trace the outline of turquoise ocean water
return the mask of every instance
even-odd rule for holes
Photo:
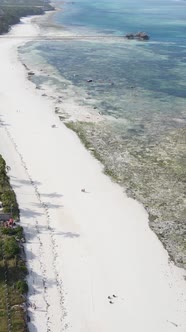
[[[57,36],[51,40],[46,40],[29,43],[20,50],[20,55],[25,63],[34,70],[34,66],[38,69],[41,64],[45,62],[45,71],[49,73],[50,77],[37,72],[33,80],[40,88],[48,84],[61,98],[59,108],[63,108],[67,101],[72,100],[79,105],[78,112],[81,112],[81,107],[86,106],[94,112],[103,117],[103,121],[96,123],[92,122],[88,123],[77,122],[71,125],[95,151],[96,156],[104,163],[107,173],[111,175],[126,188],[129,194],[143,202],[151,216],[152,227],[158,232],[157,228],[161,223],[175,220],[182,223],[183,217],[185,193],[184,184],[186,180],[184,148],[186,117],[186,1],[156,0],[106,0],[75,0],[62,3],[56,2],[61,9],[53,17],[53,23],[57,24],[58,28],[69,33],[73,38],[58,40]],[[134,41],[126,41],[123,37],[127,32],[146,31],[150,36],[150,40],[146,42]],[[172,239],[177,251],[181,250],[177,239]],[[172,250],[170,245],[170,253],[175,256]]]
[[[69,84],[62,85],[62,89],[68,89],[68,85],[80,88],[79,95],[87,93],[89,101],[93,100],[100,113],[111,115],[116,118],[125,118],[128,127],[136,129],[140,124],[147,125],[145,134],[152,135],[165,130],[165,120],[167,129],[182,126],[182,122],[175,119],[184,117],[185,111],[186,83],[186,41],[185,37],[186,29],[186,2],[169,0],[159,1],[147,0],[139,1],[133,0],[97,1],[93,2],[89,0],[77,0],[72,2],[68,1],[61,5],[62,10],[57,12],[53,18],[53,22],[60,25],[76,36],[72,40],[64,41],[45,41],[28,45],[24,48],[25,55],[31,51],[43,57],[47,63],[56,68],[58,72]],[[117,38],[129,32],[136,32],[145,30],[151,37],[150,42],[127,42]],[[154,130],[149,125],[149,121],[154,121]],[[86,35],[89,39],[84,40],[79,37],[81,35]],[[88,79],[94,80],[91,84],[87,84]],[[104,40],[99,36],[108,36]]]

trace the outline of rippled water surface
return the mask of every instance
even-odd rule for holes
[[[151,225],[161,237],[172,256],[179,262],[183,264],[183,236],[185,187],[186,175],[185,171],[186,115],[186,38],[186,1],[156,0],[131,1],[111,0],[104,1],[77,0],[63,4],[63,11],[58,11],[53,18],[55,23],[69,31],[75,37],[70,39],[37,42],[28,44],[19,51],[23,60],[30,68],[38,70],[33,80],[39,88],[48,85],[60,98],[60,103],[56,104],[60,112],[65,114],[65,106],[69,101],[73,101],[80,106],[77,112],[81,113],[81,107],[88,107],[92,113],[98,114],[104,120],[97,123],[93,121],[70,123],[71,128],[76,130],[89,147],[93,148],[97,157],[104,163],[107,173],[123,184],[130,194],[143,202],[151,216]],[[146,42],[132,41],[126,41],[122,36],[127,32],[146,31],[150,36],[150,41]],[[39,68],[43,68],[39,73]]]

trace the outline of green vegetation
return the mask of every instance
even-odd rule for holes
[[[15,332],[26,332],[27,328],[25,319],[24,306],[24,296],[28,290],[28,286],[25,280],[27,274],[27,270],[25,262],[23,258],[23,250],[21,244],[21,242],[24,237],[23,233],[23,229],[20,225],[14,228],[8,228],[1,224],[0,227],[0,323],[1,321],[0,330],[2,332],[8,332],[8,318],[10,319],[9,323],[11,324],[11,330]],[[0,157],[0,196],[3,203],[3,212],[7,211],[7,207],[11,204],[13,204],[13,212],[15,217],[19,217],[19,211],[15,195],[10,186],[9,180],[6,171],[6,165],[1,155]]]
[[[15,235],[17,239],[21,240],[21,239],[23,236],[23,228],[20,226],[15,227],[17,228],[4,228],[1,230],[2,234],[7,235]]]
[[[0,226],[0,312],[1,328],[1,332],[8,332],[8,317],[9,315],[11,324],[12,328],[12,331],[19,332],[23,332],[27,331],[25,319],[25,314],[23,308],[24,299],[23,295],[27,293],[28,289],[28,286],[25,279],[27,273],[27,269],[25,263],[20,254],[21,252],[19,241],[17,241],[14,235],[3,235],[2,232],[3,228]]]
[[[15,238],[13,237],[9,237],[11,238],[7,238],[4,242],[4,254],[5,258],[9,259],[12,258],[16,257],[19,254],[20,250],[19,246]]]
[[[28,292],[28,286],[25,280],[20,280],[18,281],[17,281],[16,286],[17,290],[21,293],[19,294],[24,294]]]
[[[2,203],[3,207],[3,211],[6,213],[12,213],[12,214],[14,218],[18,218],[19,216],[19,210],[15,194],[11,187],[9,183],[9,179],[6,172],[6,165],[1,155],[0,156],[0,200]]]
[[[0,34],[8,32],[11,26],[20,22],[20,18],[25,16],[32,15],[39,15],[43,14],[46,10],[51,10],[55,9],[47,2],[44,2],[40,0],[9,0],[0,0]]]
[[[1,195],[1,200],[4,208],[4,212],[8,213],[12,212],[12,213],[16,214],[17,206],[16,198],[14,192],[13,193],[12,189],[8,189],[3,193]]]

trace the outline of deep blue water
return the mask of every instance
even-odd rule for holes
[[[68,1],[62,6],[63,10],[54,16],[54,21],[66,27],[75,33],[86,34],[90,36],[105,35],[113,36],[113,43],[107,43],[95,42],[91,44],[88,42],[77,42],[53,44],[52,43],[42,46],[45,54],[50,64],[56,64],[62,75],[71,80],[74,84],[83,85],[84,79],[84,67],[88,71],[88,75],[98,80],[106,75],[107,80],[112,79],[122,84],[122,76],[128,84],[136,86],[155,93],[156,98],[158,93],[164,93],[170,96],[186,97],[186,89],[184,75],[186,68],[186,1],[158,0],[113,0],[99,0],[95,1],[85,0],[77,0],[73,1]],[[150,43],[146,43],[130,44],[128,50],[122,43],[118,44],[114,44],[114,36],[122,36],[129,32],[136,32],[138,31],[146,31],[150,36]],[[61,58],[61,46],[63,50],[63,62]],[[109,76],[106,70],[109,66]]]
[[[152,40],[175,41],[178,39],[185,44],[186,22],[186,2],[182,1],[162,0],[141,0],[101,0],[97,1],[83,0],[76,0],[71,2],[67,2],[63,5],[63,12],[58,12],[54,18],[56,22],[72,28],[78,31],[82,31],[83,28],[92,33],[92,34],[96,32],[103,33],[122,35],[128,32],[146,31],[151,35]]]

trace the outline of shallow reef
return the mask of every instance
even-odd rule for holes
[[[135,198],[143,204],[149,214],[149,224],[151,228],[157,235],[167,250],[171,259],[175,262],[177,266],[186,268],[186,223],[185,219],[186,211],[185,205],[186,191],[186,128],[177,128],[165,133],[161,133],[158,138],[149,142],[145,135],[143,139],[133,132],[125,135],[118,132],[118,128],[114,131],[113,123],[105,123],[67,122],[66,125],[76,132],[85,145],[105,166],[105,173],[112,177],[112,179],[124,187],[128,196]]]

